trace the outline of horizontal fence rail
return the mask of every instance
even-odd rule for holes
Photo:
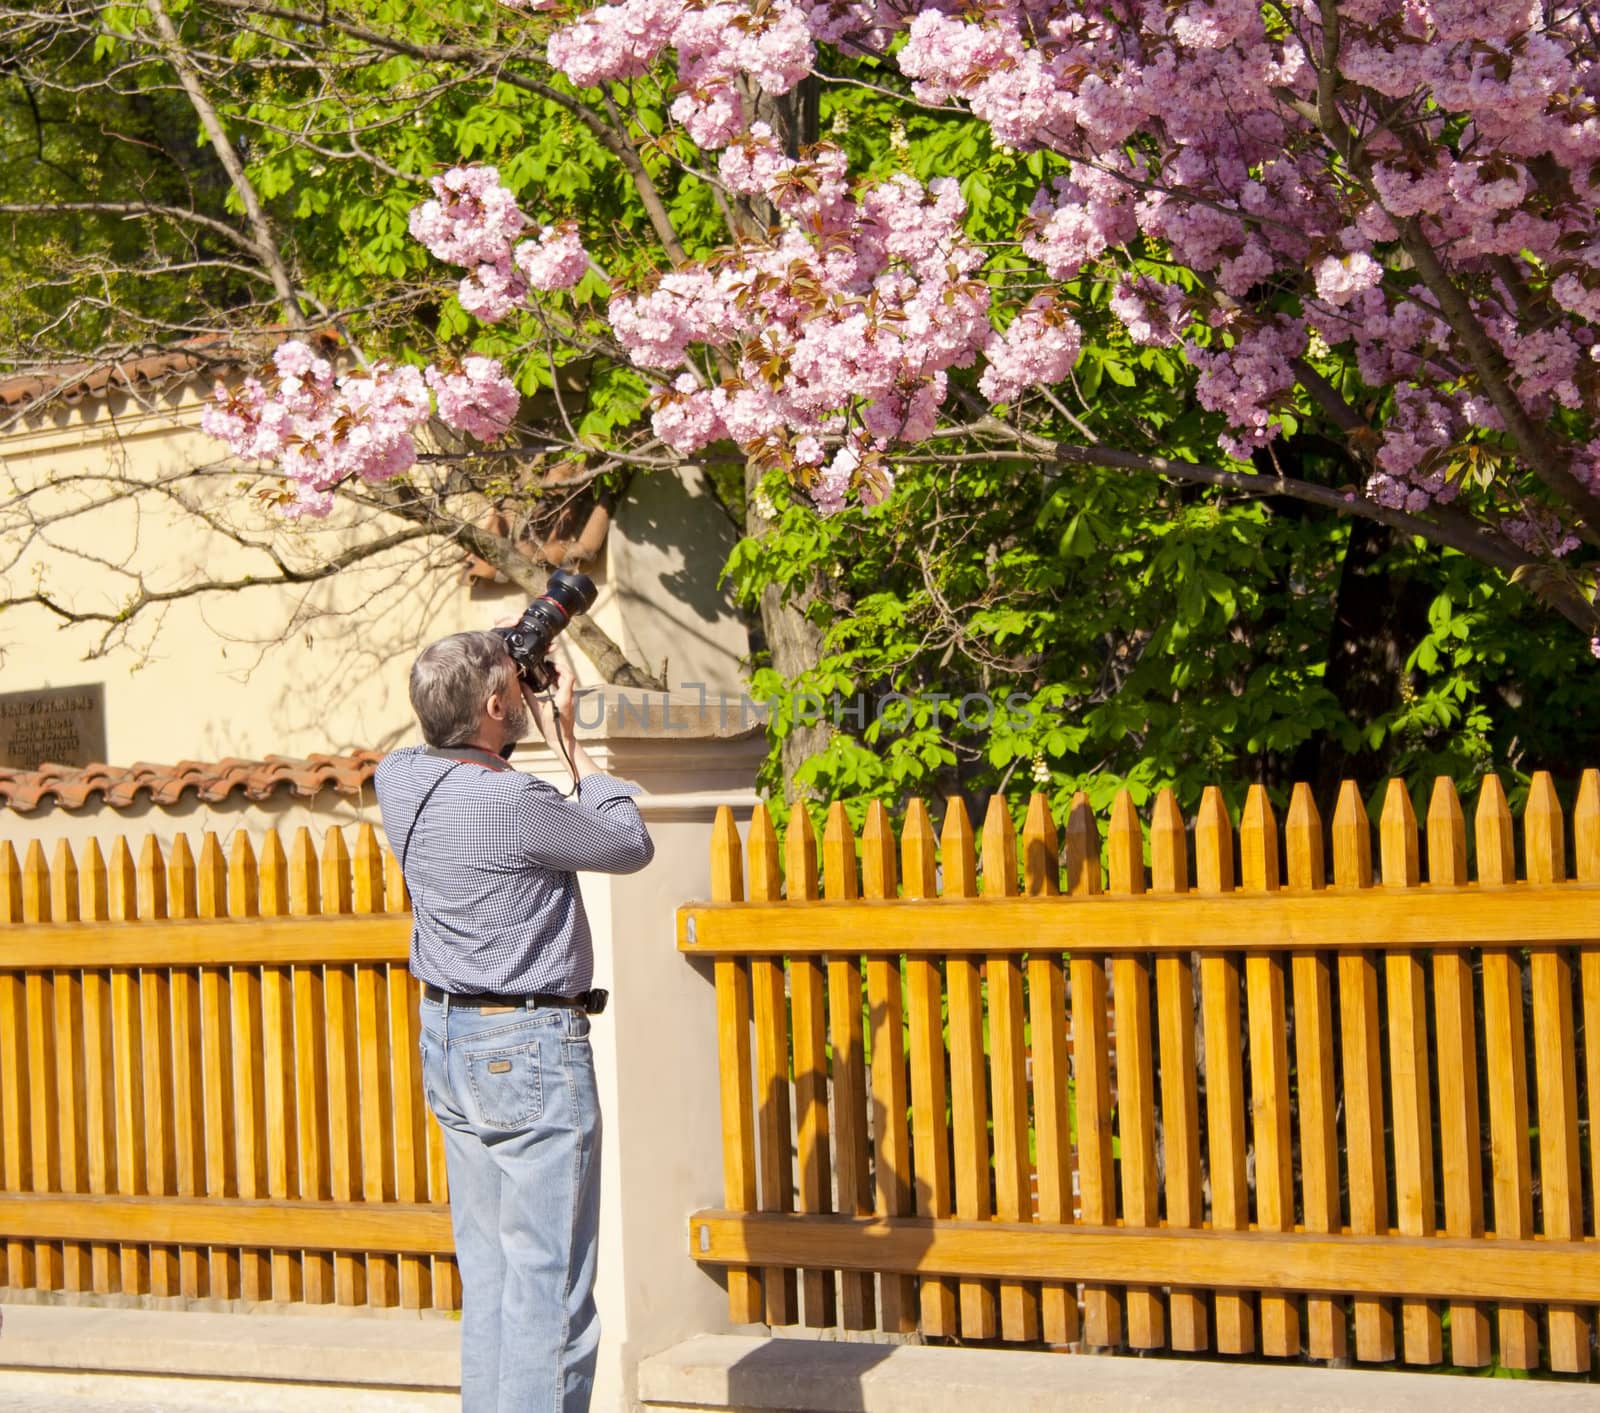
[[[411,917],[399,869],[366,823],[349,849],[340,830],[329,829],[318,852],[304,827],[286,849],[274,830],[256,847],[237,832],[226,857],[215,834],[205,833],[197,851],[180,835],[167,853],[149,836],[136,856],[125,838],[73,850],[62,841],[48,862],[39,843],[0,846],[0,1283],[10,1288],[199,1299],[458,1308],[441,1136],[422,1099],[417,1041],[417,988],[406,969]]]
[[[1308,786],[1295,786],[1281,829],[1265,789],[1252,788],[1235,831],[1217,789],[1208,790],[1190,827],[1168,791],[1156,797],[1147,833],[1124,791],[1104,831],[1079,795],[1059,837],[1044,796],[1034,796],[1019,839],[1004,800],[992,799],[979,839],[955,800],[936,839],[926,807],[912,802],[897,843],[884,807],[872,804],[857,842],[842,804],[831,805],[820,849],[804,811],[795,811],[784,848],[758,805],[743,849],[730,811],[720,813],[711,842],[713,901],[679,909],[679,950],[714,967],[721,1061],[724,1208],[691,1216],[690,1254],[727,1271],[733,1320],[923,1333],[935,1337],[1154,1349],[1589,1372],[1600,1287],[1600,771],[1583,773],[1569,832],[1550,776],[1534,776],[1519,835],[1498,779],[1485,778],[1470,829],[1452,784],[1440,779],[1420,825],[1403,782],[1390,781],[1375,831],[1354,783],[1345,783],[1326,832]]]

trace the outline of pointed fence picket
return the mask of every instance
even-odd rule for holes
[[[921,801],[908,806],[897,855],[888,813],[873,804],[857,844],[841,802],[828,808],[819,899],[816,840],[804,811],[795,811],[784,848],[760,805],[750,823],[748,900],[738,825],[724,810],[712,836],[716,900],[679,909],[679,950],[714,960],[723,1061],[725,1208],[691,1216],[690,1254],[729,1271],[732,1318],[1032,1343],[1441,1365],[1588,1372],[1600,1286],[1600,771],[1585,771],[1568,819],[1549,775],[1534,776],[1518,832],[1497,778],[1484,779],[1471,832],[1452,784],[1438,781],[1421,822],[1404,784],[1390,781],[1375,821],[1353,782],[1339,792],[1328,830],[1307,786],[1294,787],[1281,822],[1264,788],[1251,789],[1236,824],[1213,789],[1188,830],[1169,792],[1154,800],[1147,834],[1125,792],[1102,828],[1081,796],[1058,829],[1042,796],[1031,800],[1020,838],[1004,802],[991,801],[980,836],[954,799],[938,836]]]
[[[0,845],[0,1275],[8,1288],[195,1299],[459,1307],[440,1134],[422,1099],[417,1041],[417,986],[407,973],[408,905],[395,861],[362,824],[352,852],[339,830],[328,830],[319,851],[304,827],[286,843],[270,830],[258,845],[239,832],[226,852],[215,834],[177,838],[165,852],[154,837],[58,846],[48,862],[39,843]]]

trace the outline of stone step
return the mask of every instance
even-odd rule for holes
[[[0,1333],[0,1408],[52,1413],[59,1408],[114,1409],[121,1413],[212,1408],[324,1410],[445,1409],[459,1404],[459,1324],[452,1319],[410,1313],[326,1315],[229,1314],[40,1304],[7,1307]]]
[[[741,1413],[1077,1413],[1152,1413],[1164,1409],[1192,1413],[1345,1413],[1575,1413],[1600,1407],[1600,1389],[1586,1382],[1499,1379],[1264,1363],[1212,1362],[1168,1358],[1102,1357],[1021,1351],[834,1342],[829,1340],[715,1335],[689,1340],[641,1363],[638,1388],[644,1408],[653,1413],[703,1413],[707,1410],[737,1410]]]

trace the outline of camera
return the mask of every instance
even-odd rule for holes
[[[532,601],[515,626],[495,629],[505,640],[508,651],[522,680],[538,690],[547,690],[555,684],[554,668],[547,655],[554,640],[566,627],[573,617],[587,612],[595,602],[598,590],[592,579],[583,574],[558,570],[551,574],[544,594]]]

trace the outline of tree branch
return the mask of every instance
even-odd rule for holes
[[[605,631],[587,614],[571,619],[566,632],[592,662],[607,682],[643,690],[666,690],[664,681],[633,664]],[[450,534],[467,550],[499,571],[531,597],[545,592],[536,566],[511,540],[475,525],[460,522],[450,526]],[[385,499],[386,508],[415,524],[432,527],[432,533],[441,533],[432,510],[417,495],[400,493]]]
[[[1512,541],[1464,517],[1456,517],[1441,507],[1428,519],[1385,507],[1366,498],[1292,477],[1236,472],[1219,467],[1100,446],[1076,446],[1022,430],[991,416],[971,423],[971,430],[1011,439],[1049,461],[1105,469],[1150,472],[1172,479],[1219,486],[1256,496],[1283,496],[1383,523],[1401,532],[1446,545],[1523,583],[1577,626],[1592,634],[1600,625],[1600,613],[1577,579],[1550,572],[1550,567],[1517,547]]]
[[[229,579],[202,579],[175,589],[151,590],[141,583],[138,593],[122,608],[116,611],[74,610],[44,591],[10,597],[0,602],[0,609],[37,604],[65,623],[104,623],[110,629],[127,623],[147,608],[209,593],[313,583],[330,577],[354,564],[402,544],[429,537],[433,533],[424,527],[413,526],[349,548],[308,569],[296,569],[272,554],[278,573],[262,575],[243,575]],[[100,648],[88,656],[100,656],[107,646],[103,638]]]
[[[688,259],[661,196],[633,145],[623,132],[574,96],[542,81],[500,66],[505,57],[471,45],[417,43],[341,19],[327,11],[315,15],[284,6],[259,4],[252,0],[209,0],[220,8],[285,20],[295,24],[328,29],[391,53],[429,63],[486,65],[495,68],[497,80],[558,105],[578,119],[599,142],[619,160],[633,182],[648,217],[669,258],[677,266]],[[612,108],[608,95],[603,100]]]
[[[291,329],[304,329],[305,322],[296,291],[266,213],[217,112],[201,86],[197,72],[183,47],[172,22],[160,0],[146,0],[147,8],[162,39],[166,54],[208,137],[211,146],[245,208],[247,221],[282,306],[284,318]]]
[[[42,203],[0,203],[0,214],[54,216],[64,212],[78,212],[128,216],[150,216],[179,221],[199,226],[221,236],[250,255],[266,263],[266,253],[256,241],[229,226],[224,222],[190,209],[142,202],[122,201],[73,201]]]

